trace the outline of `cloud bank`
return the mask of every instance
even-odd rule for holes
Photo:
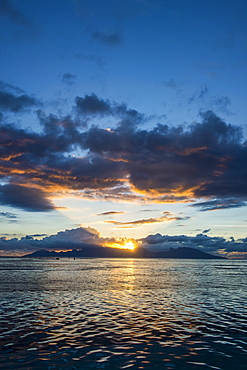
[[[126,238],[103,238],[97,230],[92,228],[85,228],[81,227],[76,229],[61,231],[54,235],[46,236],[42,239],[34,239],[37,237],[41,237],[44,235],[27,235],[20,239],[15,238],[9,239],[5,236],[0,238],[0,255],[6,255],[25,254],[42,249],[62,251],[61,250],[81,249],[85,247],[96,247],[116,246],[117,244],[124,245],[127,240]],[[205,234],[206,229],[204,232],[195,236],[178,235],[174,236],[164,235],[159,234],[151,235],[141,239],[132,240],[138,245],[152,251],[165,251],[171,248],[186,247],[195,248],[207,253],[219,255],[232,258],[247,258],[247,238],[236,240],[233,239],[227,240],[222,237],[211,237]]]
[[[159,234],[151,235],[147,236],[146,238],[140,239],[141,245],[147,249],[154,251],[169,250],[170,248],[187,247],[195,248],[207,253],[220,255],[231,258],[247,258],[247,238],[235,240],[231,237],[229,241],[222,237],[211,237],[205,234],[206,230],[204,232],[195,236],[178,235],[174,236],[164,235]]]
[[[4,115],[5,110],[18,112],[35,106],[39,102],[14,87],[6,93],[9,85],[2,83],[0,94],[0,106],[3,110],[0,126],[0,177],[1,181],[0,192],[0,203],[29,211],[50,211],[56,208],[51,200],[56,196],[71,195],[90,199],[152,203],[173,202],[194,202],[193,206],[205,211],[245,206],[247,198],[247,144],[239,127],[226,123],[209,110],[202,115],[200,121],[189,126],[170,126],[158,123],[152,129],[144,129],[141,125],[149,119],[136,110],[128,108],[126,104],[101,98],[93,93],[82,97],[76,96],[72,115],[62,116],[44,113],[40,108],[37,112],[40,128],[36,131],[23,129],[13,123],[9,125]],[[101,119],[109,118],[113,122],[109,128],[102,127]]]

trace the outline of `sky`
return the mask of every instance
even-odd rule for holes
[[[43,248],[60,250],[87,245],[109,245],[122,247],[129,242],[154,250],[165,250],[171,247],[188,246],[207,252],[234,258],[247,258],[247,141],[246,111],[247,61],[247,2],[243,0],[173,0],[1,0],[0,5],[0,206],[0,255],[20,255]]]

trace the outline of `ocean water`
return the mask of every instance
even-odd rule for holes
[[[75,369],[231,369],[247,369],[247,261],[213,260],[129,259],[31,259],[1,259],[0,260],[0,369]]]

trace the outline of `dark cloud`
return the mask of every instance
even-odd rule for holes
[[[174,216],[168,212],[163,212],[167,215],[155,218],[143,219],[125,222],[113,221],[106,221],[104,222],[108,223],[122,227],[123,226],[125,227],[129,225],[130,227],[143,225],[146,224],[150,224],[164,222],[171,221],[180,220],[184,219],[182,217],[178,217]]]
[[[0,16],[5,17],[6,17],[17,24],[23,26],[27,26],[31,25],[31,21],[19,10],[13,5],[11,1],[7,0],[1,0],[0,3]]]
[[[43,191],[39,189],[32,188],[18,185],[9,184],[5,185],[0,185],[0,204],[5,205],[12,206],[17,208],[21,208],[27,211],[36,212],[46,211],[50,211],[54,209],[53,205],[46,197]]]
[[[215,254],[219,254],[227,257],[238,258],[242,258],[247,257],[247,243],[245,239],[234,240],[234,238],[230,238],[230,240],[227,240],[221,237],[211,237],[207,235],[203,234],[198,234],[195,236],[178,235],[174,236],[156,234],[154,235],[150,235],[145,238],[140,239],[142,246],[150,250],[156,251],[163,250],[168,250],[171,248],[185,247],[189,247],[198,249],[207,253]]]
[[[31,107],[37,105],[37,102],[35,98],[29,96],[24,94],[20,96],[15,96],[9,93],[2,91],[0,91],[0,108],[6,110],[8,110],[14,112],[20,112],[20,111]]]
[[[37,237],[43,237],[48,235],[46,234],[32,234],[34,235],[29,235],[34,238]]]
[[[97,215],[103,216],[114,215],[123,214],[126,212],[111,211],[107,211],[109,212],[105,212],[96,214]]]
[[[26,92],[22,89],[18,87],[4,81],[0,80],[0,90],[7,91],[8,91],[14,94],[22,94]]]
[[[0,212],[0,216],[10,219],[15,219],[19,217],[15,214],[10,212]]]
[[[24,240],[34,240],[34,238],[30,235],[26,235],[26,236],[21,238],[22,242]]]
[[[56,234],[40,239],[34,239],[43,235],[27,235],[19,239],[15,238],[9,239],[5,236],[0,237],[0,249],[2,254],[20,253],[25,254],[41,249],[54,250],[63,250],[80,249],[84,247],[107,246],[116,246],[116,244],[124,245],[127,240],[124,238],[103,238],[96,229],[90,228],[80,228],[62,231]],[[203,234],[199,234],[195,236],[178,235],[172,236],[168,235],[154,234],[141,239],[136,240],[132,239],[136,244],[152,251],[163,251],[171,249],[169,248],[188,247],[198,249],[207,253],[226,256],[232,258],[247,258],[247,238],[235,240],[233,237],[228,240],[221,237],[213,237]]]
[[[7,254],[16,253],[20,253],[25,254],[34,251],[42,249],[57,250],[66,250],[74,248],[78,248],[99,246],[103,246],[108,239],[102,239],[98,231],[92,228],[80,228],[62,231],[58,232],[57,234],[51,235],[40,240],[34,238],[43,236],[39,234],[35,235],[27,235],[19,239],[16,238],[8,239],[5,237],[0,238],[0,250]]]
[[[68,72],[69,73],[64,73],[62,76],[62,81],[68,85],[73,85],[75,83],[77,76]]]
[[[207,107],[207,109],[211,109],[218,112],[223,113],[227,115],[231,115],[232,113],[229,109],[230,104],[231,106],[231,99],[227,96],[217,96],[210,94],[209,87],[208,89],[207,85],[202,85],[188,100],[188,104],[197,103],[201,104],[200,105],[200,106]]]
[[[116,119],[120,118],[120,121],[118,123],[119,128],[122,130],[126,129],[126,126],[129,129],[145,121],[144,115],[140,113],[133,109],[129,109],[125,103],[119,104],[115,102],[111,102],[107,99],[100,99],[97,95],[92,93],[91,95],[86,95],[82,97],[77,96],[75,100],[77,112],[80,114],[88,116],[96,116],[100,117],[111,116],[115,117]]]
[[[212,200],[201,202],[196,203],[190,206],[200,208],[201,211],[213,211],[225,209],[230,208],[236,208],[243,207],[247,205],[247,202],[245,201],[241,201],[241,199],[216,199]]]
[[[107,100],[100,99],[95,95],[97,94],[90,94],[92,95],[87,95],[83,98],[79,97],[80,96],[76,97],[76,105],[79,112],[83,114],[96,115],[110,115],[111,113],[111,106],[109,101]]]
[[[96,94],[76,98],[76,119],[71,116],[63,117],[45,114],[40,109],[37,113],[42,130],[37,133],[0,122],[0,176],[6,184],[1,189],[1,203],[14,205],[27,209],[49,210],[53,208],[49,199],[55,195],[69,193],[89,199],[98,199],[120,201],[163,202],[185,202],[198,200],[194,206],[205,210],[244,206],[247,199],[247,147],[239,127],[227,124],[210,110],[201,115],[200,121],[187,127],[158,124],[151,129],[141,129],[139,125],[147,119],[135,110],[128,108],[126,104],[99,98]],[[22,201],[14,198],[7,192],[8,186],[20,186],[23,191],[30,187],[30,194],[26,191]],[[111,121],[110,128],[103,128],[96,124],[101,117],[109,117]],[[94,123],[87,128],[84,123],[88,116]],[[37,199],[41,201],[35,205],[33,192],[37,192]],[[31,205],[27,202],[30,195]]]
[[[212,230],[210,229],[206,229],[201,232],[204,234],[206,234],[210,232]]]
[[[188,103],[190,104],[196,101],[196,102],[199,101],[204,102],[204,101],[208,94],[209,90],[207,86],[208,85],[203,85],[188,99]]]
[[[7,84],[1,81],[0,86],[0,109],[17,113],[18,112],[25,110],[34,106],[40,105],[40,103],[35,97],[24,94],[22,90],[9,84]]]
[[[92,41],[96,41],[101,43],[105,45],[112,46],[117,46],[122,44],[123,42],[122,36],[121,33],[116,31],[112,32],[100,32],[96,31],[92,33],[91,38]]]
[[[69,245],[73,245],[75,247],[81,247],[81,248],[85,245],[89,245],[93,246],[102,244],[103,239],[100,236],[99,232],[95,229],[90,227],[86,228],[79,227],[79,228],[61,231],[56,234],[45,237],[42,241],[43,244],[49,246],[49,248],[55,248],[59,247],[67,249]]]
[[[231,99],[227,96],[216,97],[218,96],[211,98],[210,105],[213,107],[215,107],[220,111],[228,115],[232,114],[231,113],[229,109],[229,107],[231,104]]]

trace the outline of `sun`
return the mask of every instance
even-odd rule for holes
[[[135,244],[131,241],[127,241],[129,242],[126,242],[123,246],[124,249],[128,249],[133,250],[135,249]]]
[[[110,246],[108,247],[123,249],[134,250],[136,246],[135,242],[131,240],[123,240],[119,241],[121,240],[118,241],[107,245]]]

